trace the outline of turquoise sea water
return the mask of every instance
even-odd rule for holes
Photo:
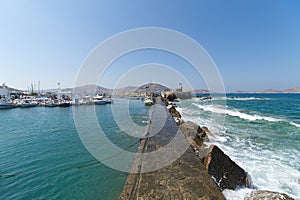
[[[19,108],[0,111],[0,199],[118,199],[119,196],[127,177],[127,173],[118,171],[105,166],[90,155],[81,142],[76,130],[73,119],[72,108],[63,108],[57,107],[53,108],[39,107],[21,109]],[[138,145],[138,139],[129,136],[118,128],[113,119],[111,108],[113,106],[117,109],[125,106],[128,102],[124,100],[117,100],[113,105],[100,105],[95,107],[98,120],[107,135],[112,141],[120,147],[135,152]],[[135,123],[145,127],[148,117],[148,108],[144,106],[142,101],[130,101],[130,115]],[[80,106],[76,109],[85,114],[93,112],[93,106]]]
[[[180,102],[181,110],[184,120],[189,120],[208,127],[212,132],[211,143],[216,144],[237,163],[242,167],[250,174],[255,188],[287,193],[297,199],[300,199],[300,98],[300,94],[227,94],[226,97],[215,96],[212,101],[201,101],[196,99],[188,100],[184,100]],[[228,199],[242,199],[242,196],[249,191],[243,189],[234,191],[225,191],[224,193]]]
[[[0,110],[0,199],[118,199],[128,174],[107,167],[90,155],[81,142],[75,127],[71,108],[56,108],[34,107],[36,108]],[[238,164],[242,167],[251,175],[254,186],[259,189],[265,189],[286,193],[300,200],[300,95],[292,94],[228,94],[227,97],[213,97],[213,101],[202,101],[195,99],[180,101],[180,110],[185,121],[189,120],[208,127],[212,131],[211,143],[216,144]],[[101,105],[95,107],[99,123],[112,142],[124,149],[135,152],[138,144],[138,138],[128,136],[125,132],[119,129],[113,118],[110,106],[113,106],[117,111],[122,109],[129,103],[124,100],[117,100],[113,105]],[[137,125],[145,126],[148,119],[149,108],[144,106],[142,101],[129,101],[130,116]],[[225,191],[226,198],[233,200],[240,199],[249,191],[241,189],[234,191]],[[93,112],[93,106],[80,106],[75,108],[81,113],[88,115]],[[90,123],[88,117],[86,123]]]

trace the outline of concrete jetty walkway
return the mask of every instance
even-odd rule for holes
[[[130,173],[120,196],[120,199],[124,200],[131,199],[137,200],[164,199],[186,199],[193,200],[191,199],[214,200],[225,199],[223,195],[208,173],[198,157],[195,154],[192,148],[188,147],[186,151],[176,160],[167,166],[154,171],[144,172],[143,168],[155,165],[150,159],[144,160],[143,161],[142,156],[137,156],[135,161],[133,164],[132,169],[137,169],[138,173]],[[149,137],[141,141],[138,152],[141,153],[147,153],[156,151],[170,143],[176,134],[183,138],[184,136],[165,106],[159,98],[153,106],[152,105],[153,113],[151,119],[151,123],[149,123],[147,133]],[[161,155],[161,162],[164,162],[168,155]],[[161,124],[164,119],[165,123]]]

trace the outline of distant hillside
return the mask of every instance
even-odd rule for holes
[[[151,93],[157,93],[155,92],[159,93],[167,90],[169,90],[171,89],[167,87],[160,84],[154,83],[150,83],[137,87],[139,88],[136,88],[135,92],[142,93],[146,92]]]
[[[132,96],[145,93],[145,92],[152,93],[159,93],[166,90],[170,90],[171,89],[167,87],[160,84],[154,83],[149,83],[138,87],[134,86],[129,86],[122,88],[114,90],[112,94],[114,95],[112,96]]]
[[[151,93],[156,92],[160,92],[165,90],[169,90],[169,88],[165,86],[158,84],[154,83],[150,83],[138,87],[136,86],[127,86],[122,88],[116,89],[112,89],[106,88],[96,85],[86,85],[75,88],[65,88],[60,90],[63,92],[67,92],[72,91],[74,96],[75,95],[77,95],[81,96],[85,95],[103,94],[103,93],[117,97],[129,96],[134,95],[138,93],[150,92]],[[57,92],[58,89],[48,89],[44,91],[54,92]],[[74,95],[74,90],[76,93]]]
[[[9,92],[18,92],[16,93],[21,92],[23,91],[15,88],[14,88],[6,86],[5,85],[6,90],[7,88]],[[0,88],[3,88],[3,86],[0,86]]]
[[[95,85],[86,85],[78,87],[73,90],[73,88],[69,88],[61,89],[61,91],[66,92],[70,91],[75,92],[73,91],[77,92],[72,94],[81,96],[87,94],[85,95],[101,94],[106,93],[104,94],[111,95],[116,97],[131,96],[140,93],[151,92],[149,93],[160,92],[165,90],[169,90],[169,88],[165,86],[159,84],[153,83],[149,83],[138,87],[134,86],[128,86],[123,88],[115,89],[110,89]]]
[[[298,87],[294,87],[296,88],[293,88],[282,90],[269,89],[256,91],[236,91],[233,93],[300,93],[300,88]]]
[[[196,89],[198,90],[194,90],[193,93],[197,93],[206,94],[210,93],[209,90],[203,89]]]
[[[119,89],[114,89],[112,92],[112,96],[116,97],[131,96],[135,91],[137,87],[133,86],[126,86],[128,87],[124,87]]]
[[[78,87],[74,88],[69,88],[61,89],[61,91],[65,92],[70,91],[75,92],[74,95],[90,95],[106,93],[111,93],[112,90],[107,88],[102,87],[97,85],[86,85]]]

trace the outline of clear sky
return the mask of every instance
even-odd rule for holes
[[[205,48],[215,62],[221,73],[227,91],[242,90],[257,90],[270,88],[282,89],[300,86],[300,1],[284,0],[279,1],[273,0],[236,0],[178,1],[146,0],[126,1],[86,1],[34,0],[28,1],[0,0],[0,81],[10,86],[25,89],[29,86],[31,82],[40,83],[42,88],[55,88],[59,81],[63,87],[71,87],[83,61],[98,44],[110,36],[129,29],[144,27],[161,27],[173,29],[189,36],[194,39]],[[159,52],[153,52],[158,55],[153,59],[147,58],[147,51],[132,59],[139,58],[139,62],[132,62],[136,65],[152,62],[166,64],[169,55],[159,57]],[[197,80],[191,71],[186,77],[198,87],[205,87],[202,80]],[[107,87],[113,87],[107,77],[102,84]],[[146,80],[153,79],[145,74],[140,74]],[[125,62],[119,65],[129,65]],[[117,73],[110,72],[112,76]]]

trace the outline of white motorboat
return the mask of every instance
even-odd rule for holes
[[[106,104],[106,101],[104,100],[102,95],[97,94],[97,95],[93,97],[92,102],[96,105],[102,105]]]
[[[70,107],[71,105],[70,101],[63,100],[59,102],[58,105],[60,107]]]
[[[45,106],[48,107],[55,107],[58,105],[53,101],[49,101],[45,103]]]
[[[144,102],[145,106],[150,106],[154,104],[153,100],[150,98],[145,98]]]
[[[39,106],[37,105],[39,104],[35,101],[33,101],[29,99],[25,99],[18,105],[22,108],[26,108]]]
[[[10,99],[10,95],[9,91],[5,85],[4,83],[2,87],[0,87],[0,109],[5,109],[12,108],[14,107]]]
[[[14,107],[10,100],[9,100],[2,98],[0,100],[0,109],[6,109],[13,108]]]
[[[112,104],[113,103],[113,99],[109,98],[106,98],[105,101],[106,104]]]

